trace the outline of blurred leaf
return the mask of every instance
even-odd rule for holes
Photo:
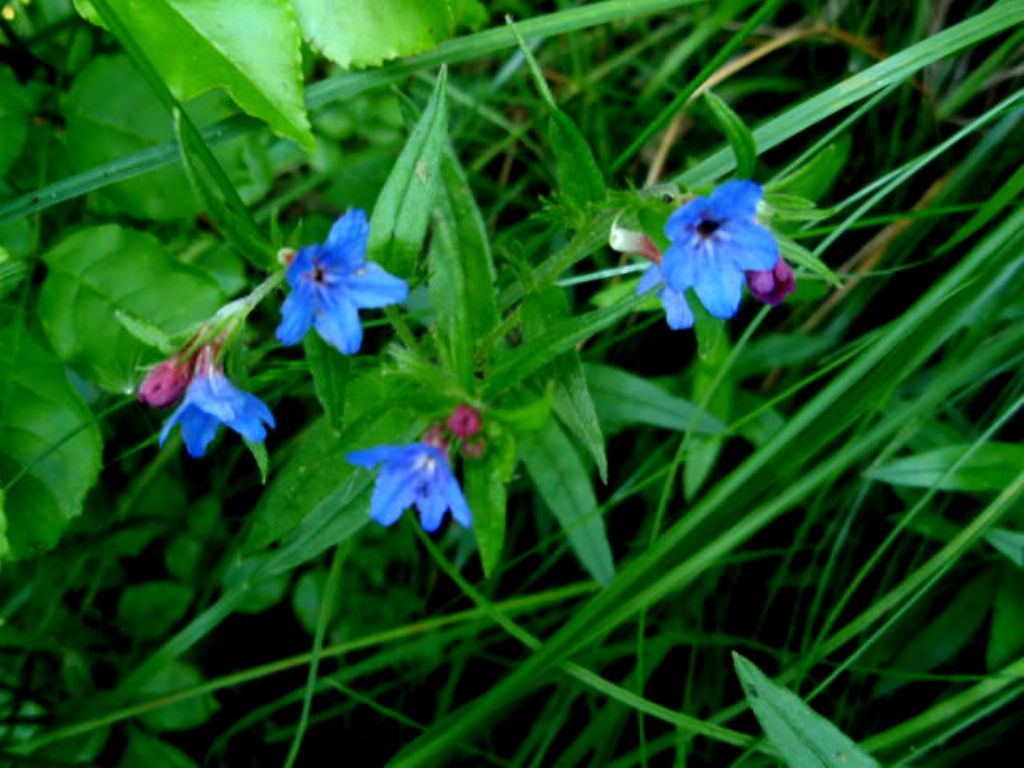
[[[447,138],[447,68],[441,68],[432,96],[410,135],[378,197],[372,213],[366,259],[379,263],[398,277],[408,278],[413,272],[429,226],[435,200],[441,181],[441,157]]]
[[[848,135],[844,135],[824,148],[807,162],[783,178],[771,181],[765,187],[766,193],[775,193],[795,195],[815,201],[820,200],[831,187],[845,165],[853,142]]]
[[[429,255],[431,305],[436,315],[441,343],[446,347],[451,365],[464,389],[471,393],[475,388],[475,366],[474,353],[478,342],[489,334],[499,323],[494,267],[486,227],[464,173],[452,151],[446,150],[441,159],[442,185],[438,195],[434,216],[434,228]]]
[[[709,90],[704,93],[704,99],[715,121],[726,137],[732,149],[736,161],[735,170],[735,176],[740,179],[753,179],[757,157],[756,142],[750,130],[739,116],[720,98]]]
[[[131,335],[144,344],[157,350],[163,355],[168,357],[176,353],[182,345],[173,342],[169,335],[151,323],[138,317],[132,315],[122,310],[116,310],[115,317]]]
[[[148,0],[143,7],[134,0],[104,0],[137,45],[143,49],[174,95],[181,101],[188,101],[214,88],[223,88],[243,111],[266,122],[276,133],[295,140],[310,153],[315,147],[303,99],[299,27],[291,4],[286,0],[251,0],[245,3],[191,2],[187,0]],[[89,20],[96,22],[96,14],[87,9],[84,0],[75,3]]]
[[[731,348],[727,333],[723,331],[712,352],[705,356],[701,356],[692,367],[694,402],[701,403],[708,399],[707,411],[720,421],[728,422],[732,414],[735,385],[731,375],[725,375],[712,392],[711,388],[723,368],[729,360]],[[683,476],[685,497],[688,502],[695,497],[714,468],[723,443],[723,438],[719,435],[708,436],[695,434],[690,437],[686,450],[686,459]]]
[[[1004,568],[996,592],[994,608],[986,653],[986,667],[991,672],[995,672],[1019,658],[1024,651],[1024,571],[1018,569]]]
[[[499,432],[490,430],[484,455],[478,459],[464,459],[463,464],[463,487],[473,518],[472,528],[477,541],[485,577],[492,575],[499,564],[505,537],[507,496],[506,483],[510,480],[516,464],[516,444],[509,432],[503,430]]]
[[[584,369],[597,412],[606,433],[614,433],[627,426],[642,424],[678,431],[687,430],[695,410],[694,405],[685,399],[672,395],[656,384],[644,378],[615,367],[600,364],[586,363]],[[714,434],[725,427],[706,412],[694,427],[698,433]]]
[[[318,334],[307,333],[303,341],[306,358],[310,368],[317,397],[324,410],[328,426],[336,433],[341,431],[343,423],[346,387],[349,370],[349,361],[347,357],[325,343]]]
[[[25,145],[28,134],[28,122],[31,105],[26,92],[8,67],[0,65],[0,178],[18,157]]]
[[[261,613],[275,606],[283,600],[288,591],[291,576],[285,572],[266,575],[258,573],[271,556],[265,553],[244,559],[234,559],[229,562],[222,575],[221,584],[225,591],[244,589],[244,597],[237,603],[236,610],[242,613],[251,614]]]
[[[7,528],[8,524],[6,515],[4,511],[4,493],[2,487],[0,487],[0,565],[6,559],[10,553],[10,544],[7,537]]]
[[[994,528],[985,533],[985,539],[991,546],[1004,555],[1015,565],[1019,568],[1024,568],[1024,533],[1003,528]]]
[[[171,259],[153,236],[113,225],[83,229],[66,238],[43,257],[49,270],[40,295],[39,313],[48,336],[59,356],[79,368],[84,375],[110,391],[129,391],[140,377],[138,366],[155,356],[127,330],[117,316],[118,311],[140,317],[171,336],[186,330],[213,314],[224,298],[214,279],[198,268]]]
[[[102,445],[100,432],[89,409],[68,382],[64,368],[50,353],[31,338],[18,321],[0,328],[0,480],[4,489],[8,540],[12,556],[20,559],[53,547],[73,518],[80,514],[86,492],[96,480],[100,469]]]
[[[615,566],[605,527],[590,480],[589,473],[569,439],[554,420],[549,420],[546,426],[536,433],[525,434],[520,439],[520,454],[529,475],[540,496],[556,518],[567,535],[570,544],[580,562],[598,583],[606,586],[614,576]]]
[[[947,253],[968,238],[980,231],[1017,199],[1024,189],[1024,165],[1020,165],[1017,169],[995,193],[987,197],[983,204],[965,224],[958,229],[951,239],[946,242],[936,251],[936,255]]]
[[[207,693],[186,698],[172,704],[148,711],[140,715],[140,719],[151,729],[158,732],[188,730],[199,727],[209,720],[219,710],[219,704],[211,694]],[[140,688],[140,692],[148,699],[154,699],[192,687],[204,682],[201,672],[191,664],[176,660],[168,663]]]
[[[879,697],[888,695],[910,682],[902,673],[923,673],[928,672],[949,661],[973,638],[991,609],[994,595],[994,571],[989,571],[959,589],[953,597],[943,601],[940,612],[917,627],[910,638],[902,644],[899,651],[889,664],[896,674],[881,677],[874,688],[874,696]]]
[[[184,753],[170,744],[140,731],[134,729],[129,732],[128,742],[117,768],[196,768],[196,764]]]
[[[66,139],[76,169],[85,170],[174,139],[172,122],[168,113],[143,77],[126,55],[96,57],[78,74],[64,99],[63,110],[67,122]],[[120,210],[139,218],[162,220],[192,216],[198,211],[198,204],[183,170],[178,167],[167,167],[140,178],[120,182],[103,190],[104,197],[114,202]],[[261,153],[253,137],[232,140],[219,146],[216,155],[230,178],[248,201],[261,197],[269,186],[270,178],[259,172],[259,164],[251,155]],[[231,114],[229,103],[220,93],[211,93],[187,105],[190,116],[199,123],[213,122]]]
[[[734,652],[733,660],[748,703],[765,732],[768,739],[790,768],[867,768],[877,766],[877,762],[853,741],[791,692],[777,685],[748,660]]]
[[[556,414],[581,442],[596,463],[601,481],[607,483],[607,461],[603,436],[594,404],[588,389],[579,352],[573,347],[557,357],[550,365],[550,370],[542,371],[540,375],[553,377],[555,383],[553,406]],[[539,336],[547,329],[569,317],[570,311],[569,303],[563,289],[556,286],[549,286],[527,296],[522,305],[522,320],[524,336],[527,341]]]
[[[949,445],[912,456],[896,459],[866,472],[865,478],[896,486],[934,488],[939,490],[972,492],[1001,491],[1016,477],[1024,463],[1024,445],[995,442],[978,445],[969,458],[962,462],[956,470],[948,471],[972,448],[972,444]]]
[[[117,606],[117,624],[124,633],[138,639],[155,639],[164,636],[183,618],[193,598],[193,589],[172,581],[152,581],[128,586],[122,593]]]
[[[379,65],[388,60],[432,49],[452,32],[455,21],[450,0],[294,0],[305,39],[311,46],[344,68],[359,68]],[[467,7],[462,13],[475,10]]]

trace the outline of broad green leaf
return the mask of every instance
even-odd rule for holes
[[[790,768],[872,768],[879,764],[858,745],[794,694],[775,683],[761,672],[754,664],[737,653],[733,653],[733,660],[748,703],[765,732],[768,739]]]
[[[614,576],[614,560],[589,474],[571,441],[554,420],[549,420],[546,426],[536,433],[521,435],[519,452],[528,473],[536,489],[567,535],[570,544],[580,562],[599,584],[607,585]]]
[[[128,742],[117,768],[196,768],[196,764],[185,753],[168,743],[138,730],[133,729],[128,735]]]
[[[163,707],[149,711],[141,715],[140,719],[151,729],[158,732],[189,730],[201,726],[219,710],[219,704],[211,694],[207,693],[197,696],[189,697]],[[148,699],[153,699],[201,684],[203,680],[202,673],[193,665],[174,660],[170,662],[157,672],[139,691]]]
[[[991,625],[986,653],[986,665],[989,671],[995,672],[1020,657],[1024,650],[1024,570],[1017,568],[1004,568],[996,593]]]
[[[715,121],[726,137],[732,149],[735,159],[735,175],[741,179],[753,179],[757,157],[757,149],[754,137],[750,130],[739,116],[721,99],[709,90],[704,93],[704,98]]]
[[[482,565],[485,576],[493,574],[500,561],[505,536],[507,495],[506,484],[510,479],[516,464],[516,445],[509,431],[488,430],[484,455],[478,459],[465,459],[462,465],[463,487],[473,518],[473,531],[477,541]]]
[[[554,325],[531,341],[525,342],[499,358],[485,380],[484,390],[486,396],[493,397],[520,382],[562,354],[574,348],[576,344],[610,327],[635,308],[645,299],[641,296],[633,296],[616,305],[569,318]]]
[[[540,375],[553,378],[555,384],[553,404],[554,411],[562,421],[579,439],[595,462],[602,482],[607,482],[607,462],[603,436],[594,404],[588,388],[579,353],[574,347],[556,358],[550,365],[550,369],[541,371]],[[524,335],[527,341],[537,337],[554,324],[566,319],[570,312],[569,303],[563,289],[555,286],[549,286],[527,296],[522,305],[522,319]]]
[[[144,344],[157,350],[164,356],[171,356],[182,346],[172,341],[170,336],[162,330],[151,323],[138,317],[132,315],[122,310],[116,310],[115,317],[131,335]]]
[[[643,424],[676,431],[682,431],[688,428],[695,412],[695,406],[685,399],[672,395],[656,384],[644,378],[620,369],[606,365],[587,363],[584,367],[589,389],[605,433],[613,433],[633,424]],[[695,424],[695,430],[702,434],[713,434],[722,430],[724,426],[706,412]]]
[[[499,321],[494,269],[486,227],[465,176],[453,152],[446,150],[441,158],[442,185],[439,191],[434,216],[434,228],[429,255],[431,305],[437,318],[440,340],[446,349],[451,365],[464,389],[471,393],[475,388],[475,364],[474,355],[477,343],[495,328]]]
[[[453,31],[455,21],[450,0],[295,0],[295,5],[304,36],[311,46],[344,68],[358,68],[379,65],[388,60],[429,50]]]
[[[824,148],[807,162],[780,179],[770,181],[765,188],[766,193],[776,193],[796,195],[814,201],[820,200],[831,187],[846,163],[853,142],[848,135],[844,135]]]
[[[68,382],[64,367],[51,353],[32,338],[19,322],[13,322],[0,329],[0,484],[4,490],[8,540],[12,557],[27,557],[53,547],[73,518],[80,515],[85,494],[96,480],[100,468],[102,444],[100,432],[89,409]]]
[[[277,134],[296,140],[306,151],[312,151],[315,146],[304,104],[300,48],[300,32],[294,9],[288,0],[247,0],[243,3],[199,2],[192,0],[149,0],[142,6],[135,0],[105,0],[107,5],[146,54],[174,95],[181,101],[187,101],[216,88],[223,88],[243,111],[266,122]],[[96,22],[96,13],[85,12],[86,17]],[[86,5],[79,0],[80,11]]]
[[[119,599],[117,610],[117,624],[126,635],[141,639],[155,639],[164,636],[183,618],[194,596],[192,589],[174,581],[152,581],[133,585],[126,588]]]
[[[63,102],[64,114],[67,122],[66,137],[72,160],[80,171],[116,160],[130,153],[147,149],[155,144],[175,140],[171,116],[127,56],[100,56],[90,62],[75,79]],[[159,170],[145,177],[121,182],[104,190],[103,198],[111,201],[121,210],[139,218],[162,220],[192,216],[199,210],[197,200],[182,169],[175,167]],[[259,156],[264,152],[252,138],[233,140],[217,148],[216,155],[244,199],[255,200],[269,189],[270,176]],[[211,93],[189,104],[187,108],[194,121],[208,123],[230,114],[229,105],[221,94]]]
[[[367,259],[382,264],[388,271],[406,279],[413,272],[428,229],[436,195],[441,183],[441,159],[447,138],[447,68],[441,68],[432,96],[410,135],[374,206],[367,248]]]
[[[171,259],[153,236],[113,225],[83,229],[65,239],[43,257],[49,270],[40,295],[39,313],[50,341],[61,359],[76,366],[87,377],[111,391],[128,391],[141,378],[137,366],[153,358],[152,352],[127,331],[117,317],[117,311],[142,317],[169,335],[179,334],[212,315],[224,298],[214,279],[195,267]]]
[[[256,464],[260,477],[261,484],[265,485],[269,476],[270,468],[270,461],[268,451],[264,442],[255,442],[243,437],[243,443],[249,452]]]
[[[18,82],[9,68],[5,66],[0,66],[0,178],[21,153],[27,139],[30,102],[24,89]]]
[[[891,485],[954,491],[983,492],[988,491],[995,492],[1002,491],[1013,479],[1024,465],[1024,445],[995,442],[979,445],[954,471],[948,472],[972,448],[971,444],[949,445],[912,456],[894,460],[865,473],[866,478]]]
[[[347,357],[328,345],[315,333],[308,333],[304,340],[304,349],[313,379],[314,387],[317,397],[323,408],[328,425],[333,432],[337,433],[341,431],[343,423],[347,378],[349,374],[349,361]]]

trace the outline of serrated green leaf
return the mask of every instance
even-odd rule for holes
[[[379,263],[389,271],[401,277],[409,277],[413,271],[427,232],[437,193],[441,183],[441,159],[447,138],[447,68],[441,67],[432,96],[410,135],[378,197],[372,214],[367,249],[367,259]]]
[[[143,317],[170,336],[188,330],[214,313],[224,298],[215,280],[199,268],[173,260],[153,236],[114,225],[106,225],[76,231],[43,256],[49,270],[40,295],[39,313],[48,336],[58,355],[99,385],[112,391],[128,391],[139,380],[138,366],[154,358],[153,352],[131,335],[117,317],[117,312]]]
[[[734,652],[733,661],[748,703],[763,728],[768,739],[790,768],[874,768],[879,764],[858,745],[794,694],[786,689],[777,685],[748,660]]]
[[[452,151],[448,148],[441,158],[442,185],[437,197],[429,259],[431,305],[437,318],[439,337],[458,379],[465,390],[471,393],[475,388],[475,352],[477,343],[488,335],[499,323],[494,267],[486,227],[464,173]]]
[[[27,140],[30,102],[24,90],[8,67],[0,65],[0,178],[20,154]]]
[[[311,46],[344,68],[359,68],[379,65],[388,60],[429,50],[451,33],[455,22],[450,2],[443,0],[294,0],[304,36]]]
[[[476,538],[485,577],[492,575],[499,564],[505,536],[507,495],[506,484],[511,478],[516,462],[516,444],[510,433],[504,430],[489,430],[484,455],[478,459],[468,459],[463,461],[463,487],[473,518],[473,531]]]
[[[342,430],[345,404],[345,398],[349,368],[349,359],[323,341],[318,334],[308,333],[303,341],[306,358],[313,378],[315,392],[324,410],[328,425],[333,432],[338,433]]]
[[[12,558],[28,557],[54,546],[73,518],[80,515],[85,494],[99,475],[102,446],[101,435],[90,411],[68,382],[64,368],[54,356],[32,338],[20,323],[14,321],[0,330],[0,480],[4,489],[8,539]]]
[[[149,0],[142,6],[134,0],[104,0],[127,32],[148,57],[174,95],[181,101],[188,101],[212,89],[223,88],[243,111],[264,121],[278,134],[293,139],[310,153],[315,147],[303,99],[299,27],[292,4],[286,0],[250,0],[246,3],[190,2],[186,0]],[[96,13],[85,12],[86,18],[96,21]],[[85,3],[79,0],[79,10],[85,10]]]
[[[726,137],[732,149],[735,159],[735,174],[738,179],[753,179],[757,156],[756,142],[752,133],[740,117],[721,99],[709,90],[704,93],[704,98],[715,121]]]
[[[866,472],[865,476],[869,479],[895,486],[930,488],[949,491],[994,492],[1002,491],[1016,476],[1024,464],[1024,445],[995,442],[979,445],[969,457],[960,462],[972,444],[949,445],[912,456],[896,459]],[[950,469],[959,462],[959,466],[954,471]]]
[[[519,452],[534,486],[565,532],[575,554],[584,567],[598,583],[606,586],[614,576],[615,566],[604,524],[587,470],[570,440],[554,420],[550,420],[540,431],[521,436]]]

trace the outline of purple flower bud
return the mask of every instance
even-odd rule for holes
[[[783,258],[779,257],[773,269],[762,271],[747,271],[746,274],[748,287],[753,295],[761,301],[771,306],[776,306],[795,290],[795,277],[792,269]]]
[[[447,438],[444,429],[441,424],[435,423],[429,427],[422,437],[422,442],[433,447],[437,448],[447,456],[448,444]]]
[[[454,410],[447,422],[448,429],[457,437],[463,440],[474,436],[480,431],[481,425],[481,415],[479,411],[467,405],[459,404]]]
[[[150,371],[143,381],[137,393],[138,400],[154,408],[166,408],[172,405],[182,397],[192,378],[192,367],[187,361],[183,362],[176,357],[164,361]]]

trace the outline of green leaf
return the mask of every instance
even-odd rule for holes
[[[753,134],[740,117],[721,99],[709,90],[704,93],[704,98],[715,121],[726,137],[732,149],[735,159],[735,175],[741,179],[753,179],[757,157],[756,143]]]
[[[277,571],[267,574],[259,573],[273,556],[269,553],[262,553],[245,559],[235,558],[229,562],[222,575],[221,584],[226,594],[241,589],[244,595],[235,606],[235,610],[247,614],[256,614],[261,613],[275,606],[283,600],[288,591],[290,580],[289,574]]]
[[[1009,559],[1017,568],[1024,568],[1024,533],[1003,528],[994,528],[985,533],[984,538],[991,546]]]
[[[89,63],[75,79],[63,102],[63,110],[66,120],[66,137],[72,161],[80,171],[114,161],[130,153],[145,150],[158,143],[174,140],[173,126],[169,114],[141,74],[125,55],[98,57]],[[173,167],[158,170],[144,177],[121,182],[104,190],[102,199],[112,201],[120,210],[139,218],[162,220],[192,216],[198,211],[197,200],[182,169]],[[253,137],[232,140],[219,146],[215,154],[246,199],[252,200],[264,195],[271,179],[264,173],[255,173],[253,158],[264,153]],[[211,93],[189,104],[187,108],[194,121],[206,123],[223,118],[231,113],[229,102],[220,93]]]
[[[492,575],[499,564],[505,536],[507,495],[506,483],[510,480],[516,464],[516,445],[510,433],[504,430],[498,431],[489,428],[485,453],[481,458],[463,460],[463,487],[473,518],[473,531],[477,541],[485,577]]]
[[[685,399],[672,395],[653,382],[618,368],[599,364],[586,363],[584,369],[599,418],[606,433],[614,433],[634,424],[643,424],[676,431],[682,431],[688,428],[696,407]],[[706,412],[695,426],[696,433],[715,434],[725,427]]]
[[[411,133],[374,206],[367,248],[367,258],[401,277],[408,277],[413,271],[428,229],[437,191],[441,181],[441,159],[447,136],[447,69],[442,66],[431,98]]]
[[[196,768],[196,764],[184,753],[170,744],[138,730],[133,730],[129,733],[128,742],[117,768]]]
[[[693,366],[693,400],[702,404],[708,398],[707,410],[720,420],[728,421],[732,413],[735,385],[732,377],[727,375],[720,381],[715,389],[711,389],[723,367],[729,360],[731,347],[727,333],[723,330],[711,352],[699,358]],[[684,496],[689,501],[695,497],[707,479],[714,467],[724,441],[721,435],[708,436],[696,434],[690,437],[686,450],[687,456],[684,471]]]
[[[840,731],[830,722],[818,714],[793,693],[777,685],[760,671],[754,664],[737,653],[733,653],[734,664],[748,703],[763,728],[768,739],[790,768],[867,768],[877,766],[877,762],[852,740]]]
[[[563,353],[573,348],[578,343],[613,325],[644,301],[644,296],[633,296],[615,305],[569,318],[556,324],[532,340],[522,344],[500,357],[485,379],[484,391],[486,397],[494,397],[528,377]]]
[[[174,355],[182,345],[173,341],[169,335],[159,328],[147,321],[121,310],[117,310],[114,315],[118,321],[131,335],[144,344],[157,350],[164,356]]]
[[[294,0],[305,38],[311,46],[345,69],[379,65],[388,60],[429,50],[453,31],[455,20],[449,0]]]
[[[20,323],[14,321],[0,330],[0,478],[4,490],[8,540],[12,557],[27,557],[53,547],[73,518],[80,515],[85,494],[97,479],[100,467],[102,445],[100,432],[89,409],[68,382],[64,368],[49,351],[32,339]]]
[[[836,287],[841,287],[842,283],[839,277],[819,258],[798,243],[776,232],[776,237],[781,255],[789,262],[794,265],[805,268],[823,278]]]
[[[896,459],[865,473],[866,478],[895,486],[929,488],[948,491],[995,492],[1002,491],[1016,477],[1024,463],[1024,445],[995,442],[978,445],[971,455],[950,472],[951,468],[972,448],[972,444],[949,445],[912,456]]]
[[[604,524],[587,470],[571,441],[554,420],[549,420],[546,426],[536,433],[522,435],[520,439],[520,454],[534,486],[567,535],[570,544],[580,562],[599,584],[606,585],[614,578],[614,563]]]
[[[591,455],[598,469],[601,481],[607,483],[607,460],[605,452],[604,439],[594,404],[588,388],[579,353],[574,347],[555,358],[548,370],[542,371],[540,375],[553,378],[555,384],[553,406],[555,412],[562,421],[576,436]],[[556,286],[549,286],[527,296],[522,307],[522,316],[524,335],[527,340],[537,337],[554,324],[567,318],[570,312],[569,302],[563,290]]]
[[[193,598],[193,589],[172,581],[152,581],[127,587],[121,595],[117,609],[117,624],[124,633],[139,639],[155,639],[164,636],[183,618]]]
[[[7,529],[8,525],[6,515],[4,511],[4,495],[3,488],[0,486],[0,565],[10,554],[11,550],[9,541],[7,537]]]
[[[129,391],[139,378],[138,366],[154,357],[150,350],[127,331],[116,315],[118,311],[147,318],[148,322],[171,336],[187,330],[211,315],[224,299],[215,280],[198,268],[171,259],[153,236],[111,225],[83,229],[65,239],[43,257],[49,270],[40,295],[39,313],[48,336],[60,358],[76,366],[86,376],[110,391]]]
[[[0,65],[0,178],[18,157],[25,145],[28,134],[28,121],[31,104],[25,91],[8,67]]]
[[[1004,568],[996,593],[991,626],[986,653],[986,664],[989,671],[994,672],[1017,659],[1024,653],[1024,571],[1017,568]]]
[[[151,0],[142,6],[133,0],[105,0],[127,32],[146,54],[174,95],[181,101],[188,101],[212,89],[223,88],[243,111],[266,122],[276,133],[295,140],[310,153],[315,147],[303,99],[299,28],[293,6],[286,0],[251,0],[245,3],[191,2],[187,0]],[[95,22],[95,14],[86,12],[85,16]]]
[[[191,730],[202,725],[219,710],[219,704],[211,694],[207,693],[196,696],[192,696],[171,704],[144,713],[139,718],[150,728],[158,732]],[[204,681],[201,673],[195,666],[176,660],[170,662],[161,669],[138,690],[148,699],[154,699],[199,685]]]
[[[264,442],[255,442],[243,437],[243,442],[256,463],[260,476],[260,482],[264,485],[266,484],[270,469],[270,464],[268,452]]]
[[[486,227],[463,171],[451,150],[446,150],[441,159],[443,184],[438,195],[434,218],[434,228],[429,255],[431,305],[437,318],[439,337],[461,384],[468,393],[475,389],[475,352],[477,343],[491,332],[499,323],[494,267]]]
[[[313,379],[314,387],[317,397],[323,408],[330,429],[337,434],[342,430],[347,380],[349,372],[349,358],[324,342],[317,333],[307,333],[304,342],[304,349]]]
[[[770,181],[765,187],[766,194],[776,193],[794,195],[814,201],[820,200],[831,187],[846,164],[853,142],[848,135],[844,135],[825,147],[807,162],[781,178]]]

